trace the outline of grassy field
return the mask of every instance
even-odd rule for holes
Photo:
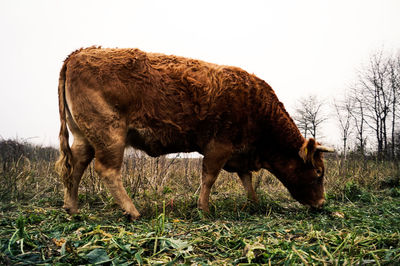
[[[198,211],[196,207],[200,177],[201,159],[160,158],[156,159],[141,156],[131,151],[123,167],[125,185],[142,215],[142,219],[134,222],[128,222],[100,182],[91,165],[83,178],[80,193],[80,214],[71,217],[62,210],[62,186],[53,168],[53,163],[57,153],[53,150],[10,141],[5,147],[4,141],[0,146],[0,265],[17,264],[93,264],[116,265],[147,264],[178,264],[215,265],[238,264],[282,264],[351,265],[355,264],[388,265],[400,265],[400,191],[398,162],[378,162],[370,159],[362,160],[350,159],[345,162],[335,157],[327,158],[327,205],[321,212],[313,212],[294,201],[276,179],[264,170],[255,174],[254,182],[261,202],[256,205],[247,202],[239,180],[236,176],[222,172],[211,194],[211,213],[206,215]]]

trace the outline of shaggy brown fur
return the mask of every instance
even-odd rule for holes
[[[277,176],[296,199],[305,204],[317,207],[323,205],[323,170],[322,153],[318,151],[314,139],[305,140],[270,86],[262,80],[236,67],[222,66],[188,58],[143,52],[137,49],[107,49],[91,47],[78,50],[69,55],[61,69],[59,87],[59,101],[61,125],[60,134],[60,146],[61,154],[58,164],[65,186],[64,208],[73,213],[77,211],[77,200],[78,186],[83,172],[90,161],[96,157],[96,169],[117,202],[132,219],[138,218],[139,214],[122,186],[120,171],[125,146],[129,145],[142,150],[152,156],[176,152],[187,152],[196,151],[204,155],[202,183],[199,201],[199,208],[208,211],[209,192],[221,169],[238,173],[251,200],[257,200],[251,181],[251,172],[266,168]],[[74,144],[69,149],[67,124],[74,137]]]

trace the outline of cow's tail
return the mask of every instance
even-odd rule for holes
[[[59,135],[60,149],[60,155],[58,160],[55,165],[57,171],[61,177],[65,187],[70,187],[71,183],[71,176],[73,168],[72,161],[72,153],[69,144],[69,135],[68,131],[66,118],[67,106],[65,94],[65,88],[66,72],[67,64],[65,61],[61,70],[59,78],[58,93],[59,105],[60,123],[61,123]]]

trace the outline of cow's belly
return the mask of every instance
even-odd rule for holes
[[[131,146],[134,148],[139,149],[145,152],[152,157],[156,157],[164,154],[182,152],[188,152],[199,151],[195,144],[188,137],[181,134],[170,134],[169,136],[159,137],[150,130],[146,129],[137,129],[133,128],[128,131],[127,140],[127,145]]]
[[[246,172],[257,171],[261,169],[261,166],[259,156],[256,154],[254,149],[247,149],[249,150],[244,150],[236,152],[233,153],[231,157],[226,163],[223,168],[225,170],[229,172],[238,172],[238,173],[242,172]]]

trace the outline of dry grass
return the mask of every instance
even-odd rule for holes
[[[188,158],[163,156],[156,158],[150,157],[138,151],[127,150],[122,168],[122,173],[126,189],[140,209],[147,210],[153,209],[155,203],[159,204],[163,201],[173,205],[175,201],[192,203],[199,191],[201,175],[201,158]],[[58,155],[58,151],[52,148],[44,148],[17,141],[2,141],[0,145],[0,201],[4,202],[17,201],[33,201],[44,198],[56,198],[59,204],[62,199],[62,183],[54,169],[54,162]],[[337,155],[326,159],[326,179],[325,184],[328,198],[344,200],[355,195],[347,195],[361,190],[376,191],[399,186],[400,173],[398,162],[386,161],[379,161],[369,158],[351,158],[345,161]],[[84,173],[80,187],[80,199],[82,205],[108,203],[112,202],[106,189],[94,170],[94,163],[92,162]],[[287,191],[277,179],[267,171],[262,170],[253,174],[253,183],[258,194],[271,200],[284,200],[292,203],[293,201]],[[236,199],[244,196],[245,194],[240,181],[236,174],[222,171],[212,190],[212,204],[216,204],[215,199]]]
[[[400,263],[400,187],[398,162],[380,162],[370,158],[362,160],[353,158],[343,162],[340,157],[327,157],[326,187],[328,202],[324,212],[313,213],[293,200],[278,180],[266,171],[254,172],[254,183],[260,198],[260,204],[254,206],[247,201],[238,176],[222,171],[211,193],[211,215],[205,217],[196,207],[198,189],[200,184],[201,158],[151,158],[130,150],[123,165],[123,175],[126,188],[143,215],[140,221],[132,223],[126,221],[121,212],[115,205],[90,164],[84,175],[80,189],[80,200],[81,214],[73,217],[68,216],[61,210],[62,200],[62,185],[53,167],[58,151],[9,140],[5,149],[4,143],[0,143],[0,177],[0,264],[66,263],[71,264],[103,263],[110,264],[155,264],[159,263],[214,264],[264,263],[281,264],[322,264],[326,265]]]

